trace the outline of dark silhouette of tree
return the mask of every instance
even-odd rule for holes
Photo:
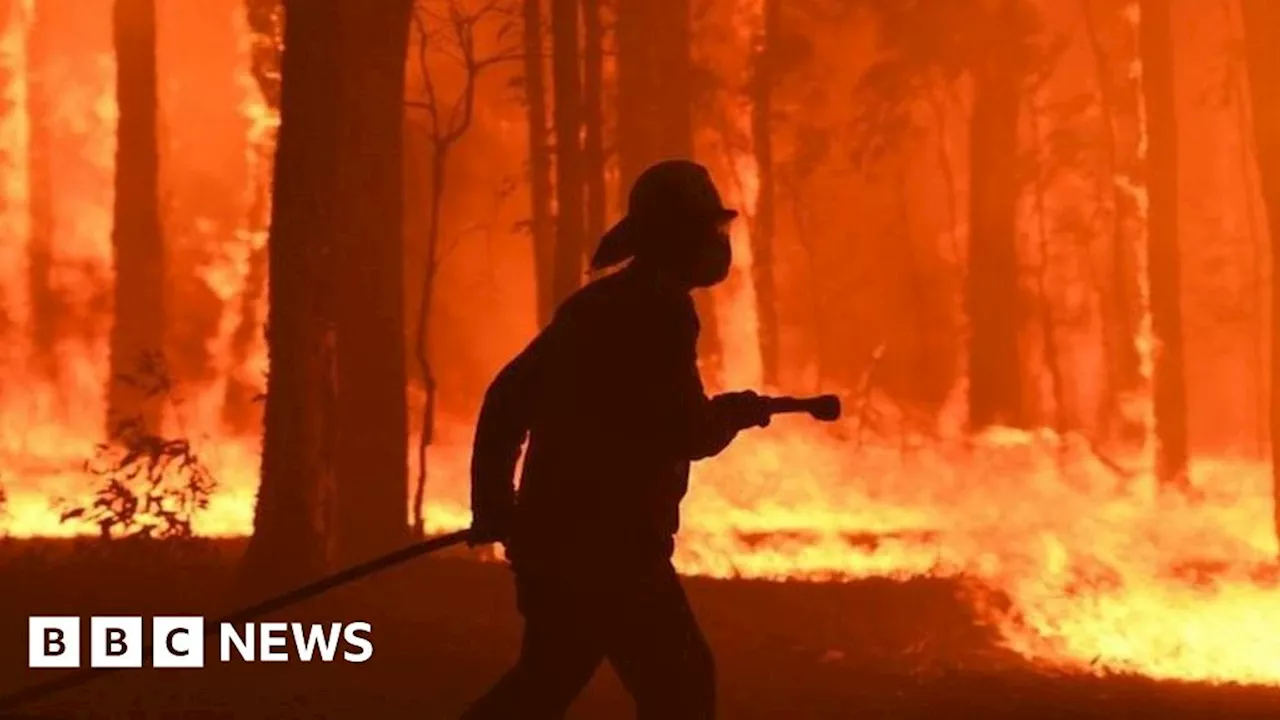
[[[262,474],[253,535],[244,559],[244,579],[258,586],[295,583],[337,561],[350,561],[407,541],[407,429],[402,260],[404,70],[412,5],[410,0],[392,0],[374,5],[354,0],[326,3],[286,0],[282,63],[281,122],[276,160],[269,252],[268,378]]]
[[[381,0],[377,2],[342,1],[341,59],[337,189],[333,199],[338,208],[334,230],[340,272],[336,273],[337,391],[337,559],[348,562],[385,552],[407,541],[409,524],[404,285],[404,173],[405,67],[413,0]],[[286,28],[293,17],[286,13]]]
[[[50,95],[48,71],[51,24],[48,4],[33,3],[29,7],[27,30],[27,81],[26,110],[29,132],[28,144],[29,202],[28,287],[30,297],[33,349],[37,366],[46,377],[55,378],[59,372],[54,351],[58,333],[58,317],[63,308],[57,293],[52,286],[54,217],[51,156]]]
[[[975,431],[997,424],[1025,428],[1030,420],[1022,383],[1027,371],[1019,347],[1019,332],[1029,313],[1018,280],[1016,205],[1021,188],[1018,130],[1024,87],[1038,55],[1032,42],[1039,30],[1034,8],[1019,0],[921,0],[907,3],[895,0],[877,4],[882,56],[860,81],[859,97],[864,99],[854,155],[862,162],[869,162],[900,146],[911,127],[912,105],[968,75],[972,82],[972,111],[970,120],[969,205],[969,236],[964,296],[968,319],[969,425]]]
[[[1280,321],[1280,294],[1274,290],[1274,278],[1280,277],[1280,205],[1280,8],[1269,0],[1241,0],[1241,11],[1244,22],[1245,50],[1256,154],[1263,199],[1271,234],[1271,275],[1273,279],[1270,340],[1271,347],[1270,440],[1274,498],[1273,513],[1276,532],[1280,537],[1280,464],[1277,460],[1277,451],[1280,447],[1280,354],[1276,350],[1280,333],[1275,324]]]
[[[646,0],[617,0],[615,32],[617,47],[617,102],[618,114],[616,143],[619,173],[619,190],[624,208],[626,194],[637,176],[651,164],[669,158],[692,158],[694,154],[693,123],[696,96],[695,67],[692,60],[692,12],[690,0],[667,0],[659,4]],[[701,322],[699,356],[712,372],[722,363],[722,344],[719,336],[713,295],[700,290],[693,294]]]
[[[1063,376],[1062,357],[1058,335],[1059,323],[1056,318],[1049,288],[1049,276],[1053,253],[1051,242],[1050,218],[1047,209],[1047,193],[1056,169],[1045,156],[1053,151],[1046,151],[1042,139],[1043,109],[1037,105],[1035,98],[1030,93],[1026,100],[1026,111],[1029,117],[1037,167],[1033,181],[1033,203],[1037,225],[1039,264],[1036,275],[1037,295],[1042,344],[1043,363],[1049,376],[1053,404],[1052,427],[1060,437],[1074,427],[1068,412]],[[1060,464],[1064,462],[1066,445],[1061,443],[1057,457]]]
[[[522,15],[524,84],[527,112],[529,155],[530,207],[530,234],[532,239],[537,299],[537,317],[539,326],[545,326],[551,319],[555,306],[552,290],[555,240],[552,207],[551,155],[547,117],[545,70],[544,35],[540,0],[522,0]]]
[[[434,439],[437,393],[430,343],[430,323],[438,271],[446,250],[440,244],[441,216],[448,185],[450,153],[472,126],[478,82],[485,71],[498,64],[521,59],[522,55],[516,47],[507,47],[504,40],[513,24],[503,5],[495,0],[469,6],[462,0],[422,1],[413,17],[413,45],[423,86],[419,95],[406,103],[411,110],[422,115],[430,151],[424,264],[415,325],[414,356],[424,384],[425,394],[417,452],[417,464],[413,505],[414,532],[421,533],[425,522],[424,504],[428,472],[428,449]],[[442,97],[434,79],[431,63],[433,54],[456,64],[461,72],[462,88],[455,98]],[[494,49],[481,54],[480,46],[489,45],[476,31],[492,21],[496,24]]]
[[[1137,32],[1123,12],[1128,3],[1117,0],[1081,0],[1082,25],[1093,59],[1103,124],[1102,147],[1106,170],[1098,174],[1103,202],[1108,203],[1111,223],[1109,246],[1099,288],[1102,301],[1103,346],[1107,367],[1102,401],[1099,406],[1098,429],[1103,440],[1119,437],[1141,441],[1142,428],[1123,413],[1126,398],[1133,398],[1144,390],[1136,338],[1143,309],[1138,267],[1138,248],[1145,228],[1135,186],[1144,171],[1139,153],[1142,129],[1139,108],[1142,89],[1130,66],[1138,57]]]
[[[337,251],[335,194],[340,172],[336,148],[341,130],[341,100],[333,87],[341,72],[342,59],[336,49],[340,36],[340,3],[315,3],[308,0],[284,0],[286,18],[282,58],[281,119],[274,171],[272,215],[268,244],[269,267],[267,339],[270,365],[265,410],[262,467],[252,535],[243,558],[243,580],[250,586],[265,590],[294,584],[324,571],[331,555],[332,497],[336,484],[336,339],[333,320],[333,256]]]
[[[1185,486],[1187,482],[1188,445],[1186,411],[1185,369],[1181,312],[1181,274],[1178,231],[1178,196],[1177,121],[1172,33],[1169,0],[1142,0],[1140,4],[1141,24],[1140,32],[1143,92],[1147,122],[1149,222],[1148,237],[1148,265],[1151,321],[1155,344],[1153,391],[1157,478],[1163,486]]]
[[[1255,209],[1253,198],[1246,196],[1247,235],[1252,253],[1251,294],[1253,301],[1248,311],[1253,323],[1252,392],[1255,404],[1254,436],[1258,455],[1264,458],[1269,451],[1270,429],[1267,418],[1270,412],[1268,357],[1270,337],[1270,327],[1266,313],[1266,298],[1269,291],[1266,261],[1269,239]],[[1250,188],[1259,169],[1254,159],[1256,151],[1256,133],[1250,105],[1249,76],[1244,37],[1238,34],[1222,48],[1222,71],[1216,93],[1212,89],[1205,98],[1214,109],[1230,110],[1236,119],[1241,139],[1238,146],[1240,179],[1243,187]],[[1242,28],[1241,4],[1230,0],[1223,0],[1218,4],[1223,18],[1233,28]]]
[[[970,234],[966,296],[970,329],[969,348],[969,421],[972,429],[981,429],[995,424],[1026,428],[1029,422],[1021,378],[1025,375],[1017,336],[1028,311],[1018,285],[1016,205],[1020,190],[1018,171],[1018,125],[1021,94],[1029,63],[1017,38],[1026,37],[1024,10],[1019,0],[997,0],[983,8],[989,12],[976,38],[980,48],[971,70],[975,86],[970,129]]]
[[[691,57],[691,14],[689,0],[672,0],[658,4],[642,0],[618,0],[616,30],[618,53],[618,145],[621,193],[625,193],[640,173],[653,162],[672,157],[693,157],[693,67]]]
[[[773,262],[776,227],[776,197],[772,134],[773,130],[773,93],[779,75],[777,46],[781,30],[781,9],[779,0],[763,0],[763,27],[755,42],[751,83],[752,113],[751,121],[752,139],[759,180],[755,210],[750,233],[760,352],[762,364],[762,379],[766,386],[777,386],[781,360],[779,343],[778,304]]]
[[[830,364],[823,349],[833,335],[823,330],[826,300],[818,250],[823,244],[816,239],[813,217],[816,208],[811,189],[823,166],[833,160],[841,145],[832,141],[839,130],[812,111],[807,99],[822,96],[830,84],[825,58],[817,52],[812,27],[848,27],[851,22],[865,23],[865,6],[820,1],[778,4],[775,31],[768,39],[772,72],[772,122],[777,132],[770,133],[771,142],[780,133],[790,137],[790,150],[774,158],[771,171],[775,193],[775,217],[791,227],[797,255],[797,273],[791,277],[800,294],[790,297],[803,320],[794,328],[806,330],[809,359],[815,387],[823,387]],[[781,294],[784,300],[791,295],[784,288]]]
[[[1024,150],[1024,176],[1030,192],[1037,241],[1034,256],[1034,303],[1041,339],[1039,365],[1047,376],[1050,396],[1039,408],[1027,403],[1028,424],[1051,426],[1059,439],[1057,456],[1060,471],[1065,467],[1067,444],[1061,441],[1067,433],[1082,430],[1077,408],[1068,394],[1069,364],[1064,358],[1061,332],[1084,316],[1068,307],[1059,308],[1055,291],[1062,281],[1054,281],[1055,270],[1075,251],[1088,258],[1092,228],[1084,227],[1069,208],[1050,211],[1049,193],[1062,174],[1069,172],[1089,172],[1077,149],[1084,144],[1079,126],[1093,99],[1091,93],[1082,93],[1070,98],[1057,99],[1041,97],[1046,86],[1056,70],[1067,38],[1048,36],[1046,43],[1027,54],[1022,94],[1022,113],[1030,133],[1030,146]],[[1066,282],[1088,284],[1091,280],[1088,270]],[[1072,231],[1079,241],[1074,245],[1062,242],[1064,234]]]
[[[137,418],[152,432],[159,430],[161,404],[158,398],[147,395],[129,381],[145,356],[162,350],[165,315],[163,270],[165,253],[159,213],[158,180],[156,38],[155,0],[114,0],[113,28],[117,65],[117,90],[118,112],[114,213],[112,240],[115,272],[114,320],[110,334],[110,358],[108,386],[108,434],[115,436],[118,423]]]
[[[0,306],[0,341],[8,348],[16,346],[14,340],[22,330],[20,318],[13,317],[11,307],[15,299],[8,296],[9,288],[5,288],[4,302]],[[0,0],[0,36],[11,37],[20,32],[23,26],[22,4],[11,0]],[[7,88],[11,87],[19,70],[12,61],[5,62],[8,58],[0,58],[0,87]],[[6,148],[0,148],[0,167],[8,168],[21,165],[23,158],[11,155]],[[9,116],[17,110],[6,92],[0,95],[0,117]],[[14,211],[10,206],[10,198],[0,196],[0,215],[12,216]],[[13,228],[5,228],[11,233]]]
[[[557,305],[580,287],[584,277],[585,235],[583,202],[584,194],[581,139],[582,121],[582,87],[580,71],[578,0],[551,0],[552,56],[554,95],[555,166],[556,222],[553,276],[553,300]]]
[[[592,244],[600,238],[605,230],[606,217],[603,85],[604,56],[603,43],[602,5],[600,0],[582,0],[584,37],[583,46],[583,167],[585,198],[585,241]]]

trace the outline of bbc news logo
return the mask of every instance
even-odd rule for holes
[[[150,641],[150,666],[157,668],[199,668],[205,665],[206,620],[198,616],[159,616],[151,618],[150,637],[144,637],[144,618],[135,616],[90,617],[87,644],[81,637],[82,618],[74,616],[29,616],[29,668],[79,668],[82,660],[83,645],[88,644],[90,668],[143,668],[146,640]],[[242,624],[220,623],[218,629],[218,660],[225,663],[237,657],[244,662],[333,662],[364,663],[372,657],[371,625],[366,622],[317,624],[268,622]]]

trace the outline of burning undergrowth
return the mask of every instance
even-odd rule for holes
[[[797,429],[780,437],[733,449],[730,461],[706,466],[687,507],[688,527],[680,561],[690,570],[710,574],[776,577],[955,576],[972,582],[982,614],[1020,654],[1065,668],[1138,672],[1159,677],[1277,682],[1280,674],[1266,639],[1277,616],[1275,554],[1268,475],[1263,464],[1222,460],[1197,463],[1198,496],[1158,492],[1148,471],[1118,476],[1081,443],[1063,448],[1049,435],[993,433],[967,445],[925,447],[909,452],[870,445],[854,455],[844,445]],[[759,473],[744,472],[753,455],[761,456]]]
[[[84,502],[56,498],[53,505],[61,507],[60,522],[76,521],[97,526],[99,535],[105,539],[121,536],[157,537],[167,539],[192,537],[194,516],[208,508],[211,495],[217,490],[217,482],[194,450],[188,438],[170,438],[149,427],[143,416],[135,415],[114,422],[112,442],[97,443],[94,456],[84,466],[85,472],[96,480],[92,498]],[[137,371],[121,379],[150,402],[168,403],[175,415],[180,416],[180,404],[173,396],[172,381],[161,358],[152,356],[143,358]]]
[[[78,520],[96,525],[103,539],[134,535],[163,538],[188,538],[193,536],[192,522],[198,513],[208,508],[210,495],[218,488],[216,482],[186,439],[169,439],[146,431],[141,426],[130,424],[117,442],[98,444],[95,458],[86,464],[86,472],[95,477],[97,484],[91,502],[55,501],[55,505],[63,506],[60,517],[61,522]]]
[[[1138,458],[1127,458],[1132,474],[1120,474],[1082,443],[1060,443],[1050,435],[998,432],[968,441],[907,447],[868,443],[857,446],[834,431],[785,420],[749,436],[718,459],[696,466],[675,562],[686,574],[722,578],[822,581],[930,578],[953,579],[981,622],[1000,637],[1004,647],[1045,667],[1088,672],[1131,672],[1157,677],[1223,682],[1280,683],[1280,662],[1270,650],[1270,640],[1280,629],[1280,606],[1266,467],[1245,461],[1201,461],[1195,466],[1196,496],[1159,492]],[[201,457],[221,487],[193,517],[191,528],[200,535],[233,536],[249,532],[258,459],[252,441],[219,441],[200,448]],[[429,533],[466,526],[469,427],[451,425],[434,456],[435,494],[426,511]],[[67,535],[96,529],[63,522],[30,477],[12,488],[10,532],[16,535]],[[64,473],[41,480],[38,487],[90,488],[83,474]],[[3,465],[59,465],[8,457]]]

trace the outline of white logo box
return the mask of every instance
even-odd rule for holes
[[[196,616],[159,616],[152,618],[150,637],[145,636],[143,618],[135,616],[95,616],[88,619],[88,644],[90,667],[113,668],[139,668],[143,666],[143,651],[148,639],[152,642],[150,662],[154,668],[198,668],[204,666],[204,618]],[[82,634],[86,624],[79,616],[33,616],[28,619],[28,668],[78,668],[81,662],[83,641]]]

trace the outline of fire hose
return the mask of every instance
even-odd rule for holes
[[[314,597],[336,587],[350,583],[415,558],[464,543],[469,538],[469,530],[460,530],[418,542],[343,570],[287,592],[223,616],[206,625],[205,638],[213,635],[221,625],[243,623]],[[57,693],[77,687],[121,668],[90,667],[20,689],[6,696],[0,696],[0,718],[17,709]],[[828,422],[838,419],[841,413],[840,399],[833,394],[814,397],[762,397],[769,414],[807,414],[817,420]],[[144,658],[151,653],[152,644],[145,644],[141,652]]]
[[[417,557],[463,543],[469,535],[469,530],[460,530],[412,544],[390,553],[351,567],[285,593],[231,613],[206,624],[205,637],[214,634],[221,625],[243,623],[314,597],[331,589],[354,581]],[[0,698],[0,717],[18,708],[62,691],[77,687],[120,668],[91,667],[78,670],[69,674],[27,687]],[[147,657],[153,647],[150,643],[142,648],[142,656]]]

